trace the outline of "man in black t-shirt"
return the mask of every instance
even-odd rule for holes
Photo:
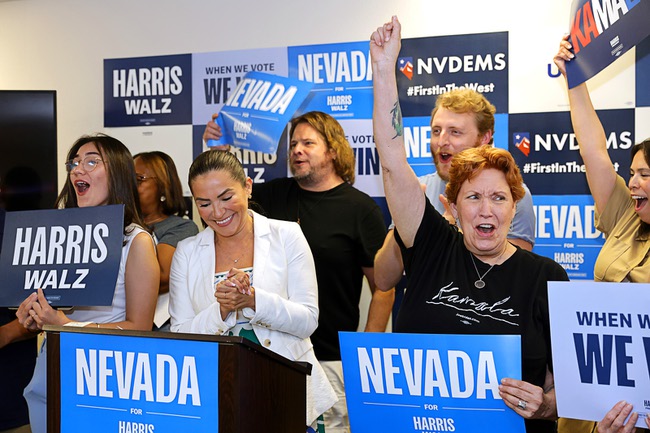
[[[348,432],[349,427],[344,393],[338,331],[356,331],[359,324],[359,305],[364,275],[373,293],[365,331],[385,332],[394,297],[394,291],[383,292],[375,289],[373,262],[376,251],[381,247],[386,231],[382,213],[379,207],[369,196],[353,187],[355,173],[354,153],[339,122],[323,112],[309,112],[291,121],[289,160],[293,177],[277,179],[253,186],[253,200],[262,207],[267,216],[271,218],[299,222],[313,253],[319,290],[319,326],[311,337],[316,355],[327,374],[339,398],[334,408],[324,415],[327,433]],[[221,138],[221,132],[215,121],[207,123],[204,140]]]

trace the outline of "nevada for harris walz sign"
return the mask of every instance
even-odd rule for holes
[[[463,335],[346,333],[342,331],[339,335],[343,366],[347,403],[352,431],[384,433],[429,433],[446,432],[469,433],[524,433],[524,419],[505,405],[499,394],[499,385],[502,378],[521,379],[521,360],[520,335]]]
[[[569,88],[572,88],[591,78],[623,54],[650,35],[650,1],[646,0],[573,0],[570,18],[570,40],[576,58],[567,64],[567,76]]]
[[[249,72],[243,77],[222,108],[216,120],[222,129],[223,135],[219,141],[209,139],[208,146],[230,144],[236,147],[272,154],[277,153],[278,143],[287,124],[304,103],[310,92],[313,84],[295,79],[257,72]]]
[[[62,332],[60,338],[60,375],[61,393],[60,398],[61,432],[72,433],[136,433],[219,432],[219,412],[218,407],[219,385],[218,342],[184,340],[173,338],[157,338]]]
[[[4,234],[0,259],[0,274],[3,280],[3,287],[0,291],[0,306],[15,307],[40,287],[51,306],[110,306],[112,301],[122,254],[124,205],[109,205],[96,207],[10,212],[6,214]]]

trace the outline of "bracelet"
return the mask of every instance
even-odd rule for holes
[[[82,322],[72,321],[63,325],[63,326],[72,327],[84,327],[92,323],[93,322]]]

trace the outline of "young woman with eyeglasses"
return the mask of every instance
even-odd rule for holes
[[[134,164],[130,152],[119,140],[105,135],[82,136],[69,150],[66,166],[69,176],[56,201],[57,208],[67,208],[124,204],[124,239],[121,261],[113,301],[111,307],[78,307],[67,313],[51,308],[40,289],[22,302],[17,312],[20,323],[29,330],[38,331],[45,325],[67,325],[136,330],[151,330],[154,311],[159,282],[159,270],[152,237],[145,229],[140,213]],[[29,408],[32,433],[46,433],[46,350],[44,344],[40,350],[32,380],[24,392]]]

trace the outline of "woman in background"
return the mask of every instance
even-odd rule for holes
[[[553,378],[547,295],[547,281],[568,281],[565,270],[552,260],[522,249],[508,242],[508,234],[518,201],[524,196],[523,180],[512,155],[505,150],[484,146],[467,149],[454,155],[450,166],[446,195],[451,211],[461,230],[450,224],[429,202],[407,160],[397,86],[396,67],[401,45],[401,25],[395,16],[372,34],[370,44],[373,78],[373,132],[382,168],[383,180],[388,206],[396,226],[395,238],[401,249],[409,285],[394,324],[395,332],[447,334],[521,335],[522,379],[502,378],[498,393],[505,404],[524,419],[527,433],[551,433],[556,431],[557,411]]]
[[[621,282],[650,282],[650,262],[648,258],[650,251],[650,206],[647,201],[650,194],[650,138],[632,147],[632,160],[629,170],[630,178],[628,183],[615,171],[607,150],[607,140],[605,132],[592,104],[586,82],[568,90],[573,129],[579,144],[580,154],[584,162],[588,184],[595,203],[597,228],[606,235],[606,240],[596,261],[594,275],[596,281]],[[567,36],[561,41],[559,50],[554,60],[560,72],[566,77],[566,65],[574,56]]]
[[[38,331],[45,325],[89,326],[101,328],[140,330],[151,330],[156,297],[159,283],[159,267],[156,259],[153,239],[145,229],[140,214],[133,158],[127,148],[117,139],[104,135],[82,136],[68,152],[66,166],[69,176],[57,200],[57,208],[69,208],[124,204],[124,240],[119,270],[112,305],[108,307],[77,307],[67,314],[50,307],[41,289],[22,302],[16,314],[21,324],[29,330]],[[46,433],[46,349],[44,343],[38,357],[32,380],[25,390],[24,395],[29,407],[30,424],[33,433]]]
[[[182,186],[174,163],[171,157],[162,151],[154,151],[135,154],[134,159],[139,198],[144,223],[154,232],[156,243],[156,248],[160,271],[160,283],[156,308],[154,318],[154,330],[169,330],[169,274],[173,255],[179,240],[198,234],[198,228],[194,222],[184,217],[188,211],[183,197]]]
[[[180,242],[173,258],[170,280],[171,331],[220,335],[236,335],[245,337],[291,360],[309,362],[313,367],[311,375],[307,377],[307,404],[306,427],[318,429],[317,419],[338,400],[322,368],[315,357],[310,337],[318,325],[318,295],[314,262],[309,246],[297,223],[269,219],[248,209],[248,202],[252,189],[252,182],[235,156],[228,152],[213,150],[200,154],[189,169],[189,184],[200,215],[208,227],[196,236]]]
[[[596,215],[596,228],[606,235],[606,240],[596,260],[594,271],[595,281],[618,282],[635,282],[646,283],[650,282],[650,208],[647,201],[650,194],[650,138],[633,146],[631,153],[630,179],[628,183],[615,171],[607,149],[607,138],[603,127],[593,106],[586,82],[568,90],[572,124],[579,147],[580,154],[584,162],[589,189],[594,199]],[[595,431],[597,426],[595,422],[561,418],[557,426],[560,433],[585,433]],[[554,61],[562,75],[566,78],[566,64],[574,58],[571,45],[566,35],[561,41]],[[599,432],[611,432],[618,431],[609,424],[602,426],[607,417],[598,426]]]

